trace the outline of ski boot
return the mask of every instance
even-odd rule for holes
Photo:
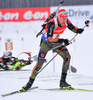
[[[62,73],[62,74],[60,82],[60,87],[70,87],[72,86],[68,84],[65,80],[66,80],[66,76],[67,74]]]
[[[22,87],[21,92],[24,92],[30,89],[34,81],[35,80],[30,78],[26,85]]]

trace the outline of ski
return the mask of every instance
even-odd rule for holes
[[[22,89],[12,92],[1,95],[3,97],[15,94],[19,93],[23,93],[23,91],[22,91],[20,90]],[[34,89],[37,89],[39,87],[37,86],[35,87],[33,87],[28,90],[28,91],[24,91],[25,92],[27,92]]]
[[[58,90],[62,91],[60,90],[66,90],[70,91],[68,90],[77,91],[82,91],[93,92],[93,90],[80,89],[74,88],[70,86],[66,87],[57,88],[49,89],[41,89],[44,90],[48,90],[53,91]]]

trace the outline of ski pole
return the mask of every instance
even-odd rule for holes
[[[47,18],[42,26],[43,28],[41,30],[36,36],[37,37],[42,34],[42,32],[45,28],[46,25],[49,20],[55,16],[58,11],[60,7],[64,2],[63,0],[62,3],[61,1],[56,11],[54,12]]]
[[[62,51],[65,47],[65,46],[53,57],[42,69],[37,73],[39,74],[50,62]]]
[[[64,47],[52,58],[41,70],[37,73],[39,74],[50,62],[62,51],[66,46],[64,44]],[[62,46],[63,44],[60,45],[55,47],[50,50],[53,50],[57,48]],[[71,43],[71,42],[70,41],[70,43]]]
[[[83,30],[86,26],[90,25],[88,24],[91,23],[93,20],[90,21],[86,24],[85,25],[83,28]],[[70,41],[70,43],[73,39],[74,41],[74,38],[80,33],[77,33]]]
[[[64,44],[64,47],[52,58],[41,70],[37,73],[39,74],[50,62],[62,51],[66,46]],[[78,33],[69,41],[71,45],[72,42],[71,41],[80,33]],[[55,47],[50,50],[53,50],[57,48],[62,46],[63,44],[60,45]],[[85,25],[83,28],[84,29],[87,25],[93,21],[93,20],[91,21],[90,21],[86,24]]]
[[[59,45],[51,49],[52,50],[56,49],[57,48],[62,46],[64,44],[60,44],[62,45]],[[80,33],[78,33],[69,41],[71,45],[72,42],[70,41],[74,40],[74,38]],[[89,21],[83,28],[84,29],[88,24],[89,26],[89,22],[90,24],[93,20]]]

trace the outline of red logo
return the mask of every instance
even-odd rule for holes
[[[23,21],[38,20],[45,20],[49,17],[50,13],[50,7],[42,7],[40,8],[27,8],[13,9],[0,9],[0,21]]]
[[[42,54],[41,52],[41,57],[44,58],[45,54]]]
[[[68,53],[68,51],[65,52]]]

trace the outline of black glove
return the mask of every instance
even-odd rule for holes
[[[81,34],[84,30],[83,28],[78,28],[76,32],[77,33]]]
[[[26,65],[30,65],[31,63],[31,61],[28,61]]]
[[[70,44],[68,39],[60,39],[59,38],[58,43],[64,43],[62,42],[66,43],[64,45],[66,46]]]
[[[89,24],[88,23],[90,23],[90,21],[88,20],[85,21],[85,24],[87,27],[89,27]],[[88,24],[88,25],[87,24]]]
[[[68,39],[64,39],[64,45],[66,46],[70,44]]]

